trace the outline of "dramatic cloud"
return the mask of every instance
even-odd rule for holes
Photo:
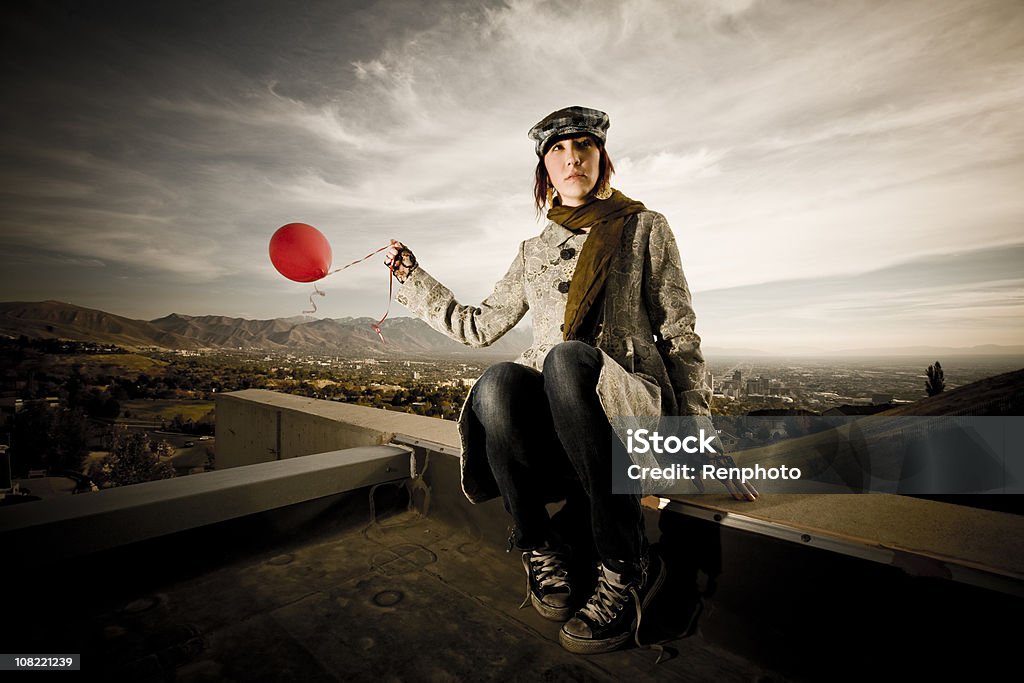
[[[0,114],[0,181],[4,186],[0,244],[9,261],[0,299],[60,299],[144,318],[179,312],[271,317],[292,315],[304,306],[309,288],[282,280],[267,262],[266,243],[276,226],[293,221],[311,222],[329,235],[338,264],[356,259],[398,236],[467,304],[481,300],[507,267],[519,243],[540,231],[530,202],[534,153],[525,131],[544,114],[572,103],[598,107],[610,113],[609,149],[619,170],[616,186],[667,216],[678,238],[708,344],[780,348],[798,338],[808,347],[847,346],[850,336],[928,342],[930,324],[963,343],[998,343],[1022,332],[1014,276],[989,274],[972,258],[977,278],[953,284],[946,268],[932,271],[933,283],[895,282],[864,297],[829,283],[860,287],[888,269],[1018,243],[1024,213],[1024,11],[1015,0],[815,1],[704,0],[443,2],[223,2],[190,10],[173,4],[53,2],[8,10],[4,55],[6,102]],[[321,311],[330,316],[382,314],[387,278],[377,260],[328,279]],[[760,291],[777,293],[768,308],[754,309]]]

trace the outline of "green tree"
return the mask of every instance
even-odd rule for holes
[[[91,478],[103,487],[122,486],[168,478],[175,476],[173,466],[165,460],[174,452],[173,446],[164,440],[154,444],[144,432],[127,432],[121,431],[115,435],[110,454],[103,462],[90,471]]]

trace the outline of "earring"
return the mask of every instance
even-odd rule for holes
[[[595,194],[595,199],[602,200],[610,198],[612,195],[613,191],[608,180],[606,178],[601,187]]]
[[[547,203],[549,207],[554,207],[554,199],[557,195],[553,187],[549,186],[547,190]]]

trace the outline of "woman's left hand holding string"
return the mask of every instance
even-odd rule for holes
[[[409,274],[418,266],[414,253],[398,240],[391,239],[391,244],[386,253],[384,263],[392,272],[399,281],[404,283]]]

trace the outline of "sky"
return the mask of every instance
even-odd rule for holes
[[[0,301],[59,300],[144,320],[174,313],[258,318],[291,317],[307,307],[311,286],[283,279],[267,258],[269,238],[280,225],[300,221],[318,227],[331,243],[336,268],[399,238],[466,305],[483,300],[512,261],[519,244],[544,228],[531,203],[535,153],[526,131],[548,112],[578,104],[609,112],[608,150],[618,170],[612,185],[667,217],[677,239],[705,348],[797,352],[865,347],[1010,345],[1024,342],[1024,8],[1020,0],[703,0],[439,2],[134,1],[130,2],[36,2],[5,8],[1,44],[4,91],[0,117]],[[321,281],[318,316],[381,316],[388,307],[388,276],[379,256]],[[409,314],[393,302],[390,315]]]

